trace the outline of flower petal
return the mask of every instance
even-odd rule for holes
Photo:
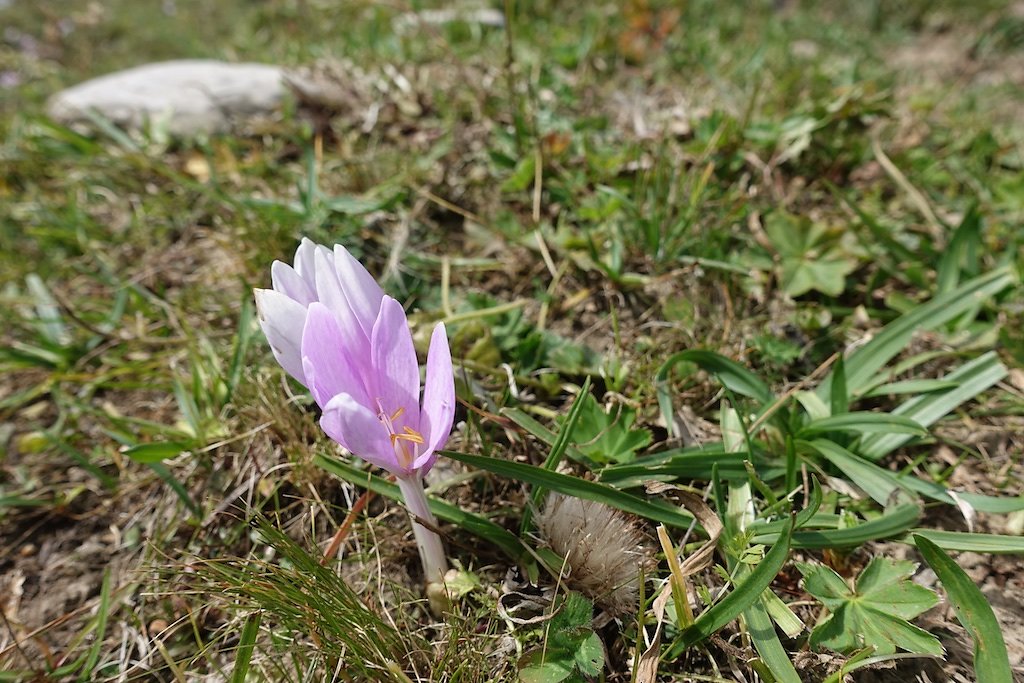
[[[358,321],[365,335],[369,338],[378,315],[384,294],[377,282],[363,266],[349,253],[345,247],[339,244],[334,247],[334,265],[341,288],[355,317]]]
[[[317,403],[322,407],[326,406],[335,395],[345,393],[370,410],[376,410],[367,395],[364,377],[367,369],[359,367],[346,348],[342,331],[336,318],[324,304],[315,302],[309,306],[301,344],[302,364],[308,387]]]
[[[433,330],[427,360],[420,424],[427,448],[412,464],[415,469],[428,469],[436,459],[436,451],[444,446],[450,435],[455,413],[455,398],[454,375],[449,344],[444,323],[438,323]]]
[[[342,334],[344,345],[352,358],[368,358],[369,340],[351,309],[343,292],[334,267],[332,252],[320,246],[315,252],[317,299],[325,305],[337,318]]]
[[[280,292],[264,289],[255,289],[254,292],[260,324],[267,338],[276,359],[287,372],[301,383],[306,384],[301,357],[301,338],[306,319],[306,307]]]
[[[400,303],[386,295],[382,300],[379,314],[373,329],[371,348],[373,377],[368,379],[372,397],[378,399],[384,412],[391,415],[402,412],[395,422],[395,431],[400,434],[404,426],[419,432],[419,368],[411,333],[405,313]]]
[[[315,291],[315,254],[318,248],[318,245],[306,237],[303,237],[297,250],[293,262],[294,268],[300,277]]]
[[[271,268],[273,288],[305,306],[316,300],[315,290],[290,266],[280,261],[274,261]]]
[[[320,422],[321,427],[328,436],[360,458],[400,476],[406,474],[406,470],[400,466],[387,429],[378,419],[376,415],[348,394],[342,393],[333,397],[325,407]]]

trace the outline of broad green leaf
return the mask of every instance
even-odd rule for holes
[[[765,222],[765,232],[780,257],[782,287],[792,297],[814,290],[833,296],[841,294],[845,287],[845,277],[856,268],[857,261],[843,252],[840,243],[841,232],[829,229],[826,225],[776,210],[767,216]]]
[[[604,665],[604,652],[601,640],[597,633],[591,632],[588,637],[583,640],[578,647],[574,656],[574,661],[579,671],[586,676],[591,677],[595,677],[599,675]]]
[[[538,648],[526,654],[519,662],[519,678],[522,683],[559,683],[572,676],[575,666],[575,662],[571,656],[560,651],[550,652],[542,648]]]
[[[596,400],[592,394],[587,394],[577,423],[572,433],[572,438],[578,449],[596,463],[602,465],[609,463],[625,463],[633,461],[636,456],[636,451],[649,445],[652,439],[651,431],[644,429],[636,429],[632,427],[636,417],[636,411],[628,406],[620,405],[607,412]]]
[[[1012,683],[1014,679],[1001,627],[986,597],[959,565],[936,545],[921,535],[915,535],[914,540],[919,552],[938,577],[947,593],[949,600],[956,612],[958,619],[970,635],[974,643],[974,661],[977,680],[987,683]]]
[[[913,562],[875,557],[860,574],[853,589],[831,568],[820,564],[796,563],[804,578],[805,589],[831,611],[829,617],[811,632],[811,646],[823,646],[842,653],[848,653],[872,646],[878,654],[892,654],[897,648],[925,654],[941,655],[943,651],[936,637],[908,622],[938,603],[938,597],[934,592],[908,580],[917,567]]]
[[[851,396],[856,395],[882,367],[904,350],[916,331],[934,329],[956,318],[980,302],[1010,286],[1016,279],[1008,268],[999,268],[969,281],[954,289],[936,297],[885,326],[875,337],[845,358],[845,372],[848,391]],[[818,386],[817,393],[825,400],[829,400],[833,378],[831,374]]]

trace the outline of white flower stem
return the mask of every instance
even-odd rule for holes
[[[436,519],[429,509],[422,478],[417,472],[405,477],[397,476],[397,482],[404,498],[406,506],[411,515],[412,526],[422,562],[427,585],[443,582],[444,577],[448,569],[447,559],[440,538],[436,532],[418,522],[417,517],[436,529],[437,524]]]

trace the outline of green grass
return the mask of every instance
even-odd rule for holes
[[[942,550],[1020,555],[1022,394],[1024,130],[1020,123],[1021,20],[999,3],[628,2],[621,5],[507,2],[507,29],[454,23],[395,32],[391,21],[414,6],[296,1],[143,4],[120,0],[104,3],[15,2],[1,9],[0,74],[17,74],[19,83],[0,92],[0,432],[6,446],[0,476],[0,575],[12,577],[0,654],[0,681],[215,676],[240,680],[519,680],[575,680],[597,660],[547,666],[546,651],[601,639],[605,681],[627,681],[635,659],[666,677],[688,673],[719,681],[731,665],[777,681],[834,677],[797,656],[825,611],[803,587],[794,562],[827,563],[848,581],[891,543],[917,540],[972,636],[990,641],[1009,605],[990,617]],[[275,364],[253,317],[251,288],[268,286],[270,262],[288,259],[303,236],[347,246],[410,311],[418,345],[435,320],[447,320],[456,365],[460,423],[431,483],[432,504],[463,583],[448,613],[431,614],[420,591],[415,546],[390,484],[353,459],[340,460],[316,424],[315,405]],[[294,101],[258,130],[185,142],[102,126],[86,135],[47,120],[44,101],[55,90],[115,69],[178,56],[302,65],[336,59],[352,90],[354,107],[318,124]],[[545,623],[563,623],[561,564],[528,523],[545,489],[626,509],[652,540],[640,613],[551,640]],[[694,616],[655,601],[671,568],[653,540],[660,522],[687,555],[709,539],[678,506],[688,491],[701,494],[725,525],[713,563],[686,571]],[[357,498],[375,492],[345,538],[341,560],[320,557]],[[979,645],[979,666],[1005,673],[1002,649]],[[846,671],[878,662],[872,651],[846,650]],[[897,653],[899,671],[912,676],[929,665]],[[969,679],[975,674],[952,659],[938,665]],[[376,126],[362,130],[369,106],[380,106]],[[538,589],[505,575],[516,564]],[[640,656],[653,634],[658,624],[659,648]]]

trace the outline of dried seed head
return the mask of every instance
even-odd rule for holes
[[[642,535],[635,525],[622,513],[603,504],[552,493],[536,519],[542,538],[553,551],[566,559],[567,584],[583,593],[614,615],[633,614],[637,608],[640,568],[650,565],[649,556],[642,543]]]

